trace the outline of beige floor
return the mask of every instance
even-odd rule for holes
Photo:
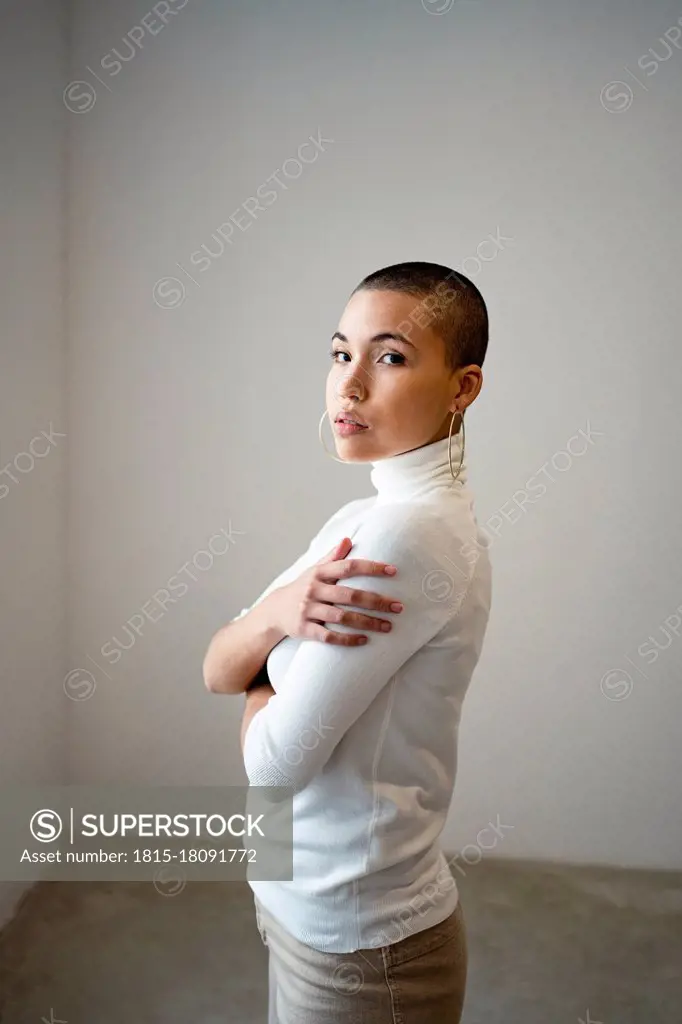
[[[19,914],[0,938],[0,1022],[9,1024],[191,1024],[266,1024],[267,953],[255,928],[251,891],[245,883],[193,883],[174,896],[163,896],[147,883],[47,883],[30,893]],[[470,966],[464,1024],[682,1024],[682,874],[629,872],[488,861],[466,869],[466,877],[457,876],[469,934]]]

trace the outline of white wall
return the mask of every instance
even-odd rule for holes
[[[323,456],[317,441],[330,339],[348,292],[366,272],[403,259],[427,259],[459,267],[478,283],[489,303],[492,331],[483,392],[468,420],[469,463],[481,521],[504,522],[493,545],[494,603],[487,642],[464,713],[457,794],[443,841],[449,848],[471,843],[490,820],[513,826],[490,856],[525,856],[660,867],[682,867],[682,830],[675,796],[682,762],[677,736],[682,710],[680,639],[649,664],[637,649],[682,602],[679,520],[679,349],[676,298],[679,269],[677,154],[682,51],[647,77],[636,61],[675,21],[679,13],[663,0],[457,3],[440,16],[439,3],[317,0],[283,5],[189,0],[162,24],[143,2],[81,0],[74,9],[71,79],[72,137],[70,404],[73,467],[70,494],[73,605],[68,666],[96,687],[90,699],[72,703],[69,754],[73,781],[245,782],[237,735],[243,700],[206,695],[199,668],[212,632],[254,598],[344,500],[371,493],[367,467],[342,467]],[[128,641],[121,627],[178,573],[189,589],[152,622],[114,665],[100,653]],[[229,552],[192,580],[182,566],[229,522],[240,534]],[[330,141],[296,181],[281,166],[318,129]],[[48,416],[46,396],[14,431],[13,448]],[[471,258],[485,238],[509,238],[479,270]],[[232,215],[238,226],[221,256],[211,235]],[[114,51],[128,31],[138,43],[133,58],[117,67]],[[555,455],[587,424],[598,433],[587,447],[571,440],[572,456]],[[15,496],[14,515],[43,514],[24,492]],[[241,205],[261,187],[264,208],[252,220]],[[524,488],[534,501],[515,516],[508,502]],[[217,254],[200,269],[190,260],[204,242]],[[614,677],[601,677],[620,666],[634,677],[631,693]],[[45,465],[21,490],[48,487]],[[602,87],[619,78],[634,88],[628,110],[623,86]],[[265,208],[268,177],[277,197]]]
[[[66,66],[64,28],[59,5],[43,0],[3,4],[0,37],[0,180],[2,241],[0,371],[0,786],[66,781],[66,698],[62,685],[66,667],[66,449],[68,433],[65,398],[64,262],[65,138],[66,113],[61,97]],[[0,926],[9,917],[24,885],[0,881]]]

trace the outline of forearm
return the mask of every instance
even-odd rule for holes
[[[251,611],[240,619],[229,623],[220,629],[211,640],[203,664],[203,676],[206,687],[211,692],[225,694],[238,694],[244,692],[264,664],[270,651],[285,635],[274,625],[271,613],[271,604],[268,597],[259,602]]]
[[[271,697],[275,695],[275,690],[269,685],[264,684],[249,692],[246,697],[245,709],[244,709],[240,733],[240,743],[243,756],[244,746],[244,742],[247,730],[254,716],[266,706]]]

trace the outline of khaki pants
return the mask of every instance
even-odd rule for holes
[[[459,1024],[464,1000],[467,970],[466,934],[461,901],[450,916],[441,923],[406,937],[392,945],[348,953],[322,952],[299,942],[272,918],[254,894],[257,926],[269,954],[269,1007],[268,1024]]]

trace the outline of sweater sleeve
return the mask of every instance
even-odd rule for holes
[[[365,646],[347,647],[307,639],[301,642],[276,693],[251,720],[244,739],[244,762],[250,785],[303,788],[322,770],[338,743],[407,660],[439,632],[461,607],[473,574],[468,531],[460,537],[435,514],[412,506],[393,505],[372,509],[353,535],[352,557],[367,558],[397,565],[396,576],[356,576],[342,581],[352,587],[381,593],[403,602],[404,611],[385,615],[394,625],[389,633],[368,631]],[[329,628],[342,632],[358,633],[358,629],[331,622]],[[286,799],[286,792],[270,799]]]

